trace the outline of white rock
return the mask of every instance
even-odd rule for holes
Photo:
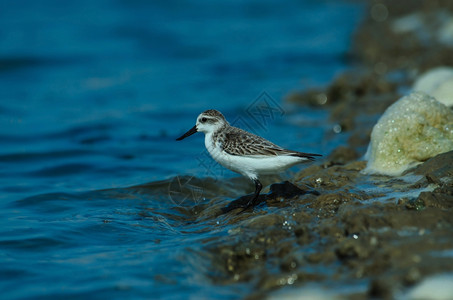
[[[450,107],[453,106],[453,68],[445,67],[439,67],[430,70],[426,72],[419,76],[413,86],[413,91],[421,91],[426,93],[436,98],[440,102]]]
[[[389,107],[374,127],[371,134],[371,140],[365,157],[368,161],[365,173],[373,173],[397,176],[401,174],[406,170],[438,154],[453,150],[453,111],[435,99],[421,92],[415,92],[402,98]]]
[[[453,300],[453,274],[442,274],[432,276],[424,280],[416,286],[404,297],[401,299],[410,300]]]

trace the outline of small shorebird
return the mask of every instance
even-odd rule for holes
[[[253,196],[245,205],[245,209],[258,204],[258,197],[262,188],[262,185],[259,180],[259,175],[272,174],[283,171],[292,166],[309,161],[313,161],[316,156],[322,156],[319,154],[305,153],[285,149],[261,137],[230,125],[222,114],[216,110],[211,109],[205,111],[198,116],[195,126],[176,140],[179,141],[197,132],[201,132],[205,133],[205,145],[212,158],[221,165],[250,179],[255,182],[255,192]]]

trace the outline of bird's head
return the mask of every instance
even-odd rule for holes
[[[206,134],[212,133],[229,124],[224,117],[218,110],[211,109],[201,113],[197,118],[196,125],[183,135],[177,139],[178,141],[183,139],[197,132],[202,132]]]

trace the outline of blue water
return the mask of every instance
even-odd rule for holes
[[[220,109],[232,123],[262,135],[283,146],[307,152],[328,153],[336,144],[327,138],[333,126],[326,121],[328,111],[290,106],[281,101],[288,92],[326,84],[338,73],[348,67],[347,56],[351,35],[360,18],[363,8],[351,2],[306,0],[298,1],[154,1],[132,0],[31,1],[19,0],[0,3],[0,253],[0,285],[3,298],[19,299],[28,298],[196,298],[209,296],[228,299],[246,295],[253,287],[246,284],[219,287],[211,277],[212,270],[203,247],[228,237],[228,217],[198,216],[192,208],[218,201],[227,203],[230,199],[252,190],[248,182],[232,179],[235,175],[218,167],[205,153],[201,133],[177,144],[173,139],[193,126],[197,115],[206,108]],[[209,181],[185,182],[192,177],[213,179]],[[182,185],[175,184],[175,179],[184,181]]]

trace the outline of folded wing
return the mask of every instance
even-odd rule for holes
[[[238,128],[232,127],[230,131],[226,132],[222,144],[222,149],[230,155],[253,156],[278,156],[282,155],[293,156],[314,160],[316,156],[322,156],[318,154],[299,152],[285,149],[261,137]]]

